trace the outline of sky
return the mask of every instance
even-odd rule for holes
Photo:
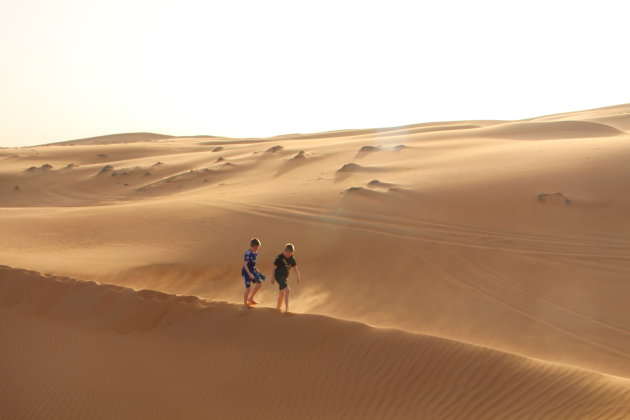
[[[236,137],[259,137],[350,128],[385,127],[425,122],[476,119],[519,119],[630,102],[629,3],[625,0],[436,1],[272,0],[259,1],[225,0],[0,0],[0,147],[23,146],[116,133],[145,131],[175,135],[212,135]]]

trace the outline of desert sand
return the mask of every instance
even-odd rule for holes
[[[630,183],[630,104],[516,121],[460,121],[248,139],[132,133],[61,142],[34,147],[0,149],[0,371],[0,418],[5,419],[521,419],[630,419]],[[242,308],[241,259],[253,235],[262,239],[258,266],[264,274],[271,274],[272,261],[287,241],[295,243],[303,284],[290,277],[292,314],[276,312],[274,288],[267,281],[257,298],[261,304],[249,310]]]

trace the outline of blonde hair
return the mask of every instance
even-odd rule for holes
[[[293,244],[291,243],[287,243],[285,246],[284,250],[290,252],[295,252],[295,248]]]

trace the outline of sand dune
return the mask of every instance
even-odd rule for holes
[[[0,297],[6,303],[7,290],[16,289],[22,303],[3,310],[3,336],[25,344],[3,351],[14,382],[3,385],[14,402],[11,413],[47,410],[59,400],[59,416],[73,406],[70,417],[108,416],[97,410],[123,376],[89,361],[111,356],[103,366],[135,366],[124,358],[125,348],[133,354],[148,354],[164,346],[152,359],[133,358],[140,372],[125,390],[139,397],[110,410],[129,419],[149,415],[147,399],[156,393],[164,403],[154,416],[196,418],[215,396],[238,417],[339,418],[395,418],[627,418],[627,381],[630,376],[630,281],[630,195],[630,136],[627,123],[630,105],[618,106],[515,121],[465,121],[251,139],[176,137],[154,140],[145,133],[115,136],[102,144],[81,143],[0,150],[0,264],[109,284],[42,281],[24,291],[14,284],[39,275],[4,269],[0,280],[11,279]],[[244,316],[233,305],[241,298],[240,259],[251,236],[263,238],[259,265],[266,274],[284,243],[294,241],[305,282],[292,289],[294,317],[282,317],[263,308],[276,305],[272,287],[265,285],[259,295],[261,308]],[[314,362],[300,371],[301,358],[290,358],[292,369],[313,378],[299,393],[298,375],[277,377],[296,402],[284,411],[249,411],[225,392],[242,388],[246,373],[236,361],[253,355],[239,347],[249,339],[261,348],[259,370],[247,377],[259,389],[278,367],[269,361],[277,351],[280,331],[303,338],[285,344]],[[38,384],[19,350],[56,347],[56,356],[37,359],[49,378]],[[66,389],[87,384],[79,373],[86,370],[107,380],[84,406]],[[54,394],[60,360],[84,360]],[[237,376],[213,366],[217,358],[229,357]],[[493,368],[495,363],[523,375],[522,383]],[[272,395],[264,393],[253,404],[271,410]],[[25,394],[41,396],[39,408],[30,408]],[[71,348],[50,338],[59,334],[77,345]],[[200,346],[212,354],[206,360],[195,351]],[[480,380],[479,395],[465,387]],[[362,392],[338,391],[333,382]],[[501,399],[523,405],[510,411]],[[369,380],[357,373],[376,368]],[[170,386],[190,382],[186,392]],[[319,397],[329,401],[314,412]],[[20,383],[16,372],[30,372]],[[201,383],[216,375],[213,386]],[[390,374],[408,369],[413,375]],[[245,317],[248,326],[234,324]],[[40,286],[49,296],[35,293]],[[249,328],[250,321],[264,333]],[[200,298],[173,298],[173,294]]]
[[[629,111],[622,114],[595,118],[590,121],[592,121],[605,124],[627,132],[630,130],[630,111]]]
[[[319,133],[303,134],[291,134],[274,136],[273,139],[317,139],[346,137],[370,137],[383,135],[410,134],[414,134],[426,132],[430,132],[456,130],[461,130],[489,126],[505,122],[498,120],[473,120],[469,121],[452,121],[436,122],[416,124],[395,127],[362,129],[337,130]]]
[[[151,141],[172,138],[175,136],[152,133],[125,133],[121,134],[116,134],[93,137],[82,139],[70,140],[59,142],[51,143],[51,145],[68,145],[72,146],[77,145],[101,145],[121,143],[129,143]]]
[[[503,124],[483,130],[481,135],[485,136],[512,139],[537,140],[562,139],[589,138],[594,138],[616,136],[624,133],[623,132],[611,126],[601,123],[586,121],[557,121],[555,122],[527,122]]]
[[[621,116],[630,114],[630,104],[621,104],[612,106],[586,110],[582,111],[571,112],[549,115],[530,119],[529,121],[548,121],[571,120],[592,120],[600,118],[605,118],[613,116]]]
[[[0,394],[4,402],[0,410],[2,418],[47,418],[52,408],[64,413],[64,418],[250,418],[393,418],[612,419],[630,415],[630,381],[592,372],[531,360],[456,342],[394,330],[381,330],[350,322],[314,315],[282,315],[270,309],[243,310],[236,305],[202,300],[192,296],[176,296],[149,290],[135,291],[117,286],[44,276],[37,273],[1,267],[2,336],[10,335],[16,339],[1,348],[0,354],[5,362]],[[31,361],[28,370],[18,369],[25,357]]]

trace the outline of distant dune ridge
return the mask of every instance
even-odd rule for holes
[[[630,419],[630,194],[630,104],[514,121],[460,121],[248,139],[168,136],[150,133],[111,135],[34,147],[0,149],[0,334],[4,339],[0,351],[0,418],[129,419],[146,418],[485,419]],[[252,235],[263,239],[258,266],[271,275],[271,263],[287,241],[295,243],[303,284],[290,277],[293,314],[277,314],[272,285],[264,284],[257,307],[246,312],[238,304],[242,295],[241,258]]]
[[[60,142],[50,143],[50,145],[103,145],[121,143],[131,143],[160,140],[175,137],[173,136],[153,133],[141,132],[136,133],[130,133],[107,135],[74,140],[69,140]]]

